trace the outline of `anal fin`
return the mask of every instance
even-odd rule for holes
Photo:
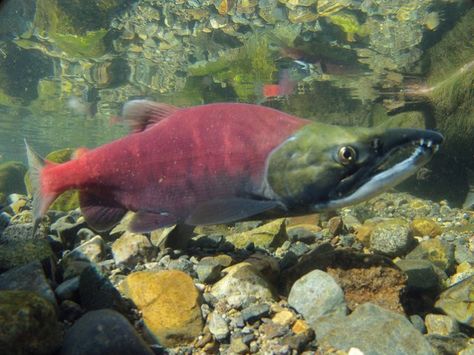
[[[118,223],[119,223],[127,211],[126,209],[113,203],[106,198],[93,192],[85,191],[80,191],[79,195],[81,211],[87,223],[96,231],[105,231],[110,229]]]
[[[165,212],[158,212],[138,211],[132,218],[128,226],[128,228],[131,232],[140,233],[150,232],[159,228],[168,227],[177,223],[177,218],[173,215],[169,213]]]
[[[241,198],[231,198],[229,199],[218,199],[209,201],[198,205],[186,220],[186,224],[195,225],[218,224],[229,223],[247,218],[281,206],[278,202],[272,201],[256,200]]]

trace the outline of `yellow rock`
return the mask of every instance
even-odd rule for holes
[[[412,231],[413,229],[414,236],[425,236],[436,237],[436,236],[441,234],[442,230],[440,226],[434,221],[428,218],[416,218],[412,221],[411,225]]]
[[[295,316],[291,311],[287,310],[282,310],[274,315],[272,319],[273,322],[284,326],[289,325],[290,325],[294,322],[296,317]]]
[[[292,328],[292,331],[296,334],[306,333],[306,332],[310,331],[311,328],[309,326],[304,320],[298,319],[294,324]]]
[[[356,234],[355,232],[356,237],[364,246],[368,246],[370,243],[370,236],[375,226],[375,224],[371,223],[364,223],[364,224],[356,228]]]
[[[127,297],[131,299],[142,313],[146,328],[150,334],[156,338],[160,344],[166,347],[172,347],[189,344],[200,334],[203,326],[203,321],[200,308],[200,295],[193,282],[191,277],[182,271],[174,270],[169,271],[147,272],[143,271],[132,273],[120,284],[119,288]]]
[[[265,249],[281,246],[288,238],[286,232],[285,223],[285,219],[281,218],[273,221],[262,226],[246,232],[238,233],[226,236],[226,241],[231,242],[237,249],[245,249],[251,242],[257,247]]]

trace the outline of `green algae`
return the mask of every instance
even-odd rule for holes
[[[98,57],[106,54],[106,44],[104,39],[108,32],[107,28],[111,17],[114,13],[123,7],[127,2],[123,0],[108,0],[96,1],[88,0],[84,1],[74,0],[65,1],[61,0],[38,0],[34,24],[37,29],[43,36],[47,36],[63,51],[72,57],[86,58],[87,57]]]
[[[358,35],[360,37],[364,37],[368,35],[369,31],[368,26],[359,22],[358,18],[353,14],[345,11],[341,11],[336,13],[328,15],[327,20],[342,30],[346,35],[347,41],[351,42],[355,41],[355,35]]]
[[[89,31],[83,36],[71,34],[64,34],[58,33],[51,35],[57,45],[71,56],[76,57],[100,57],[106,53],[106,47],[104,42],[104,38],[108,31],[104,29],[101,29],[96,31]]]

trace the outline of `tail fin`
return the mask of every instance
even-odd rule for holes
[[[53,202],[57,195],[45,195],[42,190],[41,177],[43,168],[46,164],[45,160],[32,150],[25,139],[25,143],[26,149],[29,168],[29,174],[31,183],[33,199],[32,203],[33,215],[33,236],[35,235],[43,216],[46,212],[49,205]]]

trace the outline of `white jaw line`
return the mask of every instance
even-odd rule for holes
[[[432,147],[432,141],[420,141],[418,146],[410,157],[398,163],[392,167],[375,175],[368,181],[348,196],[326,202],[313,205],[311,210],[318,211],[328,209],[334,209],[343,207],[365,201],[397,185],[415,173],[419,168],[427,163],[431,158],[433,154],[438,148],[437,144],[431,150],[426,148]]]

